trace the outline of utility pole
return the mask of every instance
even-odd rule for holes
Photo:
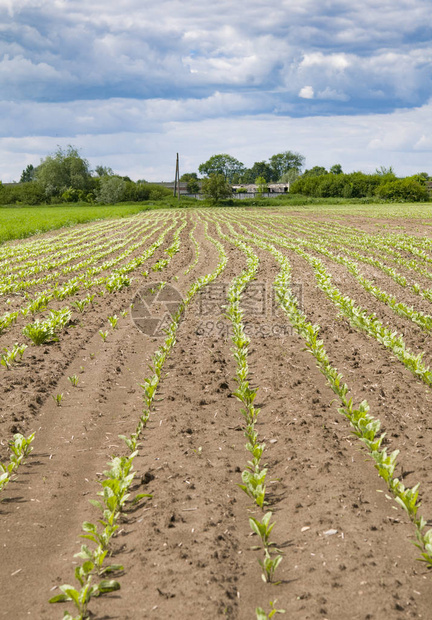
[[[177,152],[176,161],[175,181],[174,192],[174,197],[177,193],[178,200],[180,200],[180,189],[179,160],[179,155]]]

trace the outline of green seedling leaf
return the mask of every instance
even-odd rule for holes
[[[142,494],[137,494],[134,499],[134,503],[136,503],[140,501],[141,499],[146,498],[153,498],[153,494],[140,493]]]
[[[99,593],[104,594],[102,593],[107,593],[119,590],[121,586],[120,587],[120,583],[114,580],[102,580],[97,586]]]

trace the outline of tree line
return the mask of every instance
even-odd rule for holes
[[[301,154],[288,151],[271,156],[268,161],[255,162],[251,168],[246,168],[241,162],[226,154],[213,156],[198,167],[199,173],[206,175],[201,184],[201,190],[207,197],[217,201],[223,198],[227,198],[232,194],[231,185],[255,183],[258,193],[268,192],[268,184],[272,182],[289,183],[289,193],[318,198],[356,198],[392,201],[406,201],[413,202],[430,200],[430,178],[427,172],[423,172],[404,178],[398,178],[391,167],[387,168],[382,166],[371,174],[360,172],[344,173],[341,164],[335,164],[328,170],[320,165],[302,171],[305,159]],[[195,185],[199,182],[195,173],[192,179],[190,175],[184,175],[184,179]],[[240,187],[237,191],[244,191]]]
[[[88,161],[80,155],[77,149],[71,145],[63,149],[59,147],[56,152],[48,156],[35,168],[31,163],[22,172],[19,184],[0,185],[0,204],[13,204],[20,203],[33,205],[64,202],[71,203],[81,202],[107,204],[114,204],[120,202],[139,202],[149,200],[159,200],[172,195],[171,191],[164,187],[148,183],[144,180],[133,181],[127,176],[116,175],[111,168],[99,165],[92,172]]]
[[[267,160],[256,162],[249,168],[229,154],[216,154],[198,166],[199,177],[196,172],[185,173],[180,178],[186,185],[189,194],[201,194],[214,202],[232,197],[232,185],[256,184],[258,192],[265,193],[270,183],[290,183],[290,193],[319,198],[359,198],[401,201],[427,201],[430,195],[428,183],[431,179],[425,171],[406,178],[397,178],[392,168],[381,167],[371,174],[360,172],[344,173],[340,164],[335,164],[328,170],[320,165],[304,170],[305,157],[299,153],[288,150],[273,155]],[[38,166],[28,165],[21,175],[19,184],[0,185],[0,204],[14,204],[19,203],[35,205],[44,203],[79,202],[110,204],[121,202],[137,202],[167,198],[172,195],[172,191],[165,187],[148,183],[144,180],[132,181],[129,177],[116,175],[111,168],[99,165],[92,172],[88,161],[80,155],[75,147],[69,146],[64,149],[59,147],[53,154],[47,156]]]

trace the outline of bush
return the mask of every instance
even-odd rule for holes
[[[302,176],[292,183],[290,187],[290,193],[306,195],[321,198],[333,197],[350,198],[369,198],[375,195],[378,187],[383,184],[395,181],[396,177],[392,174],[381,175],[377,174],[370,175],[359,172],[354,172],[349,174],[335,174],[329,173],[318,176]]]
[[[171,190],[163,186],[157,185],[148,184],[147,186],[150,192],[148,200],[161,200],[169,197],[173,195]]]
[[[131,181],[127,181],[125,186],[123,200],[130,202],[138,202],[148,200],[150,195],[150,191],[147,184],[138,184]]]
[[[231,186],[226,180],[224,174],[210,174],[210,176],[202,181],[201,191],[206,198],[211,200],[212,202],[216,203],[223,199],[231,197],[232,193]]]
[[[7,186],[0,184],[0,205],[17,204],[22,203],[32,205],[38,205],[46,202],[46,196],[43,187],[37,182],[36,181],[19,184],[7,185]]]
[[[197,179],[191,179],[189,180],[188,180],[186,188],[188,193],[191,194],[198,194],[200,190],[200,185]]]
[[[128,183],[118,176],[108,176],[100,178],[100,187],[96,195],[96,202],[103,204],[112,204],[120,202],[125,199],[125,195],[127,184]]]
[[[375,194],[380,198],[395,201],[418,202],[429,201],[429,193],[426,187],[413,178],[408,177],[403,179],[397,179],[388,181],[382,184],[377,188]]]

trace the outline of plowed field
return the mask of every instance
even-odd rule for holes
[[[317,213],[235,208],[194,211],[157,211],[122,219],[83,225],[0,246],[0,464],[1,567],[0,619],[60,618],[67,609],[72,618],[123,619],[264,619],[271,612],[270,601],[289,618],[317,620],[432,618],[432,422],[431,418],[432,242],[429,223],[406,218],[326,217]],[[34,433],[30,452],[13,468],[11,444]],[[85,588],[97,587],[87,604],[48,601],[59,595],[73,599],[67,583],[83,596]],[[15,343],[26,347],[13,357]]]

